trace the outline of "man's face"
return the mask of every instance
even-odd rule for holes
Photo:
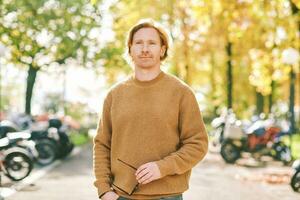
[[[160,38],[158,32],[153,28],[141,28],[134,34],[131,48],[130,49],[130,54],[134,63],[136,67],[143,69],[148,69],[158,67],[160,66],[160,57],[164,55],[165,50],[165,46],[161,46],[160,42]]]

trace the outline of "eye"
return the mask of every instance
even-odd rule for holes
[[[136,41],[135,44],[142,44],[142,41]]]
[[[152,41],[148,43],[152,44],[150,45],[155,45],[156,43]]]

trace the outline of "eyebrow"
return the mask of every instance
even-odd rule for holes
[[[152,39],[150,39],[146,41],[149,42],[160,42]],[[142,41],[144,40],[142,39],[137,39],[133,40],[133,42]]]

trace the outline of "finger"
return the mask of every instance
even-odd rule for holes
[[[147,165],[143,165],[141,166],[140,166],[137,170],[135,174],[137,176],[143,171],[146,169],[147,169]]]
[[[115,195],[118,199],[119,195],[116,193],[115,194]]]
[[[136,175],[141,171],[146,168],[148,167],[147,163],[142,165],[136,170]]]
[[[145,172],[144,174],[136,178],[138,181],[138,182],[142,182],[142,180],[146,180],[144,179],[150,176],[148,175],[151,175],[149,171],[142,171]],[[140,172],[140,174],[141,174],[141,173]]]
[[[145,175],[142,179],[140,179],[139,183],[144,184],[149,183],[147,182],[151,182],[153,175],[149,173],[150,174]]]
[[[116,195],[113,197],[111,197],[115,200],[116,200],[120,197]]]
[[[142,184],[144,185],[145,184],[149,183],[153,181],[153,176],[150,177],[141,183]]]
[[[149,169],[145,169],[139,173],[136,177],[137,180],[142,178],[144,176],[150,172]]]
[[[115,196],[116,200],[119,199],[119,195],[115,194],[117,195]]]

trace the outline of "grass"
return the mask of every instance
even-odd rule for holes
[[[87,134],[78,132],[71,132],[70,135],[70,139],[74,144],[75,146],[79,146],[85,144],[89,141],[89,136],[88,138]]]
[[[300,157],[300,135],[299,133],[295,133],[297,134],[292,135],[291,139],[289,136],[284,136],[283,140],[285,144],[287,144],[289,147],[291,144],[292,157],[295,159],[299,159]]]

